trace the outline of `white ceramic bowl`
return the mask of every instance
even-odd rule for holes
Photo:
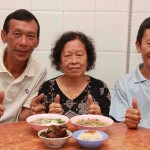
[[[108,135],[104,132],[96,130],[98,132],[102,135],[103,139],[94,141],[82,140],[78,138],[79,135],[84,132],[88,130],[77,130],[79,131],[75,131],[72,135],[74,139],[75,138],[80,146],[84,147],[86,149],[96,149],[102,144],[104,140],[108,139]]]
[[[95,130],[106,131],[109,126],[113,124],[113,120],[110,118],[105,116],[99,115],[92,115],[88,114],[86,115],[81,115],[75,116],[70,119],[71,123],[75,125],[75,127],[79,130],[86,130],[84,129]],[[107,123],[107,125],[100,126],[96,127],[98,126],[91,126],[81,125],[77,124],[77,121],[82,119],[84,120],[91,119],[98,119],[103,122]]]
[[[63,115],[55,114],[35,114],[37,115],[33,115],[27,118],[26,120],[31,126],[34,130],[39,131],[43,129],[47,128],[51,125],[45,125],[33,124],[32,122],[37,119],[42,118],[57,119],[61,119],[61,120],[65,122],[63,123],[58,125],[63,125],[69,122],[69,118]]]
[[[68,136],[67,137],[59,138],[47,138],[40,135],[42,132],[45,132],[49,129],[47,128],[48,129],[43,129],[38,132],[38,135],[42,140],[47,147],[54,148],[59,148],[63,147],[66,142],[68,141],[69,137],[73,136],[72,135],[72,132],[68,130],[66,130]]]

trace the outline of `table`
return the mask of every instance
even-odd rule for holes
[[[0,150],[51,150],[53,149],[47,147],[42,143],[41,139],[37,136],[37,132],[33,130],[29,124],[25,122],[15,122],[17,123],[12,123],[0,124]],[[138,130],[133,130],[127,129],[126,125],[122,123],[115,123],[109,127],[106,132],[108,134],[109,138],[100,146],[98,150],[150,150],[150,143],[149,145],[150,139],[150,129],[146,128],[143,128],[139,127]],[[71,137],[70,137],[68,141],[64,146],[65,147],[58,149],[61,150],[85,150],[79,146],[76,142],[76,140]],[[70,123],[69,122],[68,126],[71,131],[75,131],[75,127]]]

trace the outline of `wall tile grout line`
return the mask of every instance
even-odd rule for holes
[[[129,71],[130,59],[130,53],[131,39],[131,32],[132,18],[132,8],[133,0],[130,0],[129,3],[129,11],[128,26],[128,35],[127,46],[126,61],[126,73],[130,72]]]

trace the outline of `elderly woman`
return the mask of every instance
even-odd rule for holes
[[[76,115],[85,114],[99,114],[107,116],[109,115],[110,99],[110,93],[105,83],[102,81],[85,74],[85,72],[90,70],[94,68],[96,58],[95,49],[91,39],[82,33],[80,32],[66,32],[57,40],[51,54],[52,65],[55,66],[56,70],[60,71],[63,73],[62,75],[47,81],[43,84],[39,92],[39,96],[31,103],[31,111],[33,114],[38,113],[43,113],[43,109],[47,113],[57,113],[65,115],[70,118]]]

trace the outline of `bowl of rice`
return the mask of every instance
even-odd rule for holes
[[[47,128],[51,125],[56,125],[58,126],[67,124],[69,122],[69,118],[63,115],[57,114],[37,114],[35,115],[29,116],[26,120],[35,131],[39,131],[43,129]]]
[[[76,139],[78,144],[82,147],[86,149],[95,149],[99,147],[103,142],[104,141],[107,139],[108,139],[108,135],[104,132],[97,130],[77,130],[79,131],[75,131],[72,135],[74,139]]]
[[[75,129],[82,130],[88,129],[91,130],[95,130],[106,131],[109,126],[113,124],[113,120],[111,118],[104,116],[100,115],[96,115],[86,114],[88,115],[84,114],[86,115],[81,115],[75,116],[70,119],[70,122],[77,128]]]

